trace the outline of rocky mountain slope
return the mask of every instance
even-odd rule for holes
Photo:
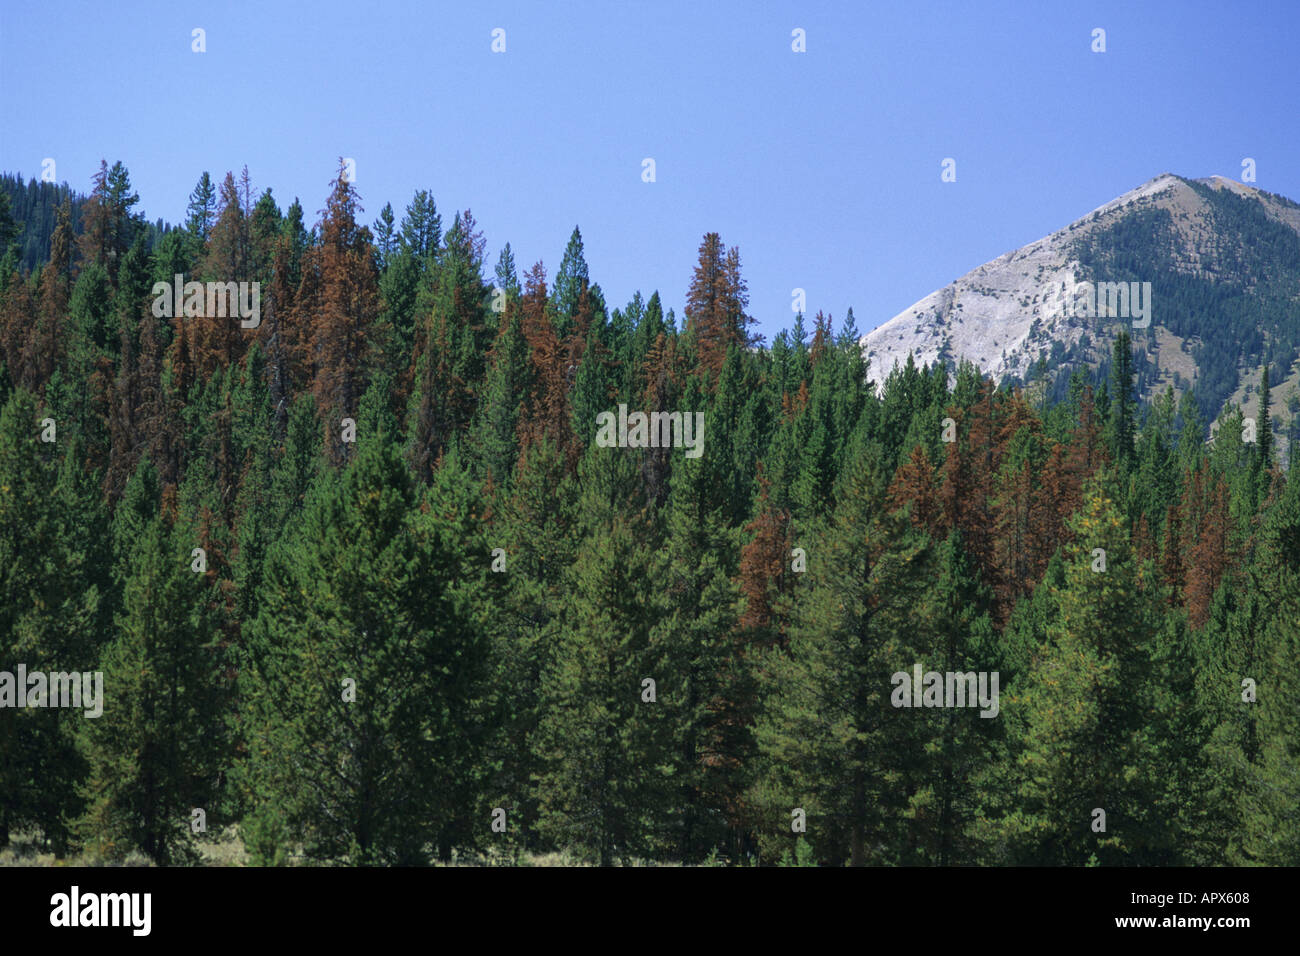
[[[1296,360],[1300,353],[1300,204],[1224,177],[1192,180],[1165,173],[1103,205],[1053,234],[996,258],[929,295],[860,339],[878,384],[911,353],[918,364],[942,361],[952,369],[965,358],[999,382],[1038,383],[1059,394],[1071,370],[1084,364],[1094,373],[1105,370],[1120,322],[1128,326],[1134,341],[1139,388],[1145,398],[1171,384],[1179,394],[1193,385],[1203,413],[1212,421],[1228,401],[1249,402],[1265,361],[1270,362],[1275,414],[1300,405],[1293,397]]]

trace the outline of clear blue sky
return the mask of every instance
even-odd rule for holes
[[[981,3],[479,2],[65,2],[24,0],[0,6],[0,170],[38,176],[43,157],[56,158],[58,178],[85,192],[101,157],[125,162],[147,217],[178,221],[202,170],[218,178],[247,164],[256,189],[270,186],[283,209],[297,195],[314,223],[340,155],[354,158],[367,224],[389,200],[399,214],[417,188],[430,189],[448,225],[455,210],[471,207],[488,241],[488,268],[508,240],[521,270],[540,258],[553,276],[573,225],[581,226],[590,270],[612,307],[657,289],[679,317],[701,236],[710,230],[739,248],[759,329],[768,337],[792,323],[791,288],[806,288],[808,314],[824,309],[839,321],[850,304],[864,332],[973,267],[1050,232],[1161,172],[1239,177],[1243,156],[1258,161],[1258,186],[1300,200],[1300,3]],[[957,182],[939,181],[944,157],[957,159]],[[193,27],[206,29],[207,53],[191,53]],[[1090,52],[1094,27],[1106,29],[1107,53]],[[491,30],[506,30],[506,53],[491,53]],[[806,30],[807,53],[791,52],[792,29]],[[644,157],[656,159],[657,183],[640,180]]]

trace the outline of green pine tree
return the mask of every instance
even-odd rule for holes
[[[292,536],[277,542],[268,555],[258,617],[248,626],[241,677],[244,687],[243,730],[249,757],[240,775],[240,794],[250,807],[249,836],[254,858],[272,862],[290,841],[299,840],[310,858],[366,864],[427,862],[427,849],[457,817],[458,782],[468,770],[464,748],[483,670],[484,638],[469,595],[456,587],[459,569],[450,550],[458,546],[443,530],[447,520],[437,508],[418,509],[410,474],[391,441],[365,442],[346,472],[317,479]]]
[[[601,494],[585,495],[591,533],[585,538],[569,578],[570,593],[563,627],[541,687],[545,707],[538,733],[538,748],[546,764],[537,777],[541,832],[558,846],[589,854],[605,865],[649,855],[658,849],[658,833],[670,805],[672,761],[670,706],[681,706],[684,674],[666,669],[652,646],[652,632],[669,610],[653,569],[657,563],[647,522],[606,512]],[[592,449],[606,456],[618,455],[622,449]],[[653,688],[655,701],[646,699]]]
[[[822,861],[858,864],[899,862],[907,795],[900,786],[921,712],[891,707],[890,674],[909,670],[918,657],[915,610],[930,579],[931,549],[924,535],[914,532],[902,514],[890,515],[883,504],[888,478],[880,462],[880,448],[867,447],[848,468],[836,508],[823,532],[808,537],[818,543],[809,550],[807,581],[797,593],[787,651],[775,649],[763,666],[762,709],[756,731],[765,771],[754,798],[767,821],[760,838],[766,858],[792,846],[791,813],[798,808],[806,812],[807,836]]]
[[[115,858],[137,848],[161,865],[194,860],[194,809],[215,817],[220,771],[227,756],[222,705],[227,691],[221,624],[212,577],[193,571],[192,546],[197,528],[180,525],[173,528],[156,512],[140,528],[136,511],[127,519],[133,534],[118,576],[123,583],[123,604],[115,622],[115,635],[98,665],[103,674],[103,714],[81,722],[79,740],[89,771],[82,791],[87,807],[75,826],[82,843],[97,855]],[[145,459],[132,479],[138,493],[129,495],[132,505],[158,484],[151,465]]]

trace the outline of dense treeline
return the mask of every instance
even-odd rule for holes
[[[0,263],[6,276],[19,269],[26,273],[50,259],[50,245],[60,207],[67,201],[67,211],[74,234],[81,232],[81,210],[86,198],[73,192],[68,185],[30,179],[24,184],[21,177],[8,173],[0,173],[0,210],[8,205],[7,212],[0,211],[0,218],[7,231],[0,235],[0,253],[12,251],[13,259]],[[156,242],[171,227],[160,219],[145,227],[151,243]]]
[[[0,298],[0,670],[104,672],[103,716],[50,707],[0,710],[0,846],[24,830],[61,854],[78,847],[111,859],[137,848],[163,863],[195,859],[194,809],[204,809],[209,829],[234,822],[254,862],[423,863],[457,853],[571,851],[604,863],[629,860],[902,864],[1187,864],[1300,862],[1300,485],[1276,467],[1268,417],[1250,427],[1231,409],[1211,445],[1194,395],[1135,404],[1132,343],[1120,332],[1104,387],[1075,378],[1059,403],[995,388],[972,369],[899,368],[873,387],[850,312],[839,330],[822,314],[761,346],[754,338],[738,251],[706,234],[680,323],[655,294],[611,310],[589,274],[576,228],[552,282],[540,262],[520,274],[508,244],[489,272],[482,234],[468,209],[446,224],[428,192],[362,226],[358,195],[341,170],[315,225],[239,176],[198,182],[186,225],[151,241],[121,166],[97,176],[77,235],[64,206],[39,267],[5,274]],[[260,282],[260,324],[246,329],[234,317],[157,317],[151,287],[180,273],[195,281]],[[603,447],[596,416],[619,407],[704,414],[702,455],[677,447]],[[921,670],[998,673],[1000,709],[895,707],[891,674]]]

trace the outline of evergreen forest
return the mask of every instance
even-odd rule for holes
[[[0,199],[0,672],[102,672],[102,714],[40,706],[0,708],[0,854],[24,844],[59,857],[202,864],[209,844],[228,833],[253,865],[423,865],[452,861],[523,863],[557,853],[570,862],[738,865],[1300,865],[1300,481],[1277,460],[1265,373],[1259,421],[1229,405],[1213,433],[1197,392],[1143,394],[1128,333],[1101,320],[1093,337],[1111,344],[1109,362],[1047,382],[994,384],[969,365],[869,369],[853,314],[800,316],[769,342],[755,336],[739,249],[708,232],[682,288],[611,304],[589,271],[576,227],[554,272],[489,247],[469,208],[446,215],[428,190],[369,219],[342,162],[318,214],[254,188],[247,172],[198,179],[183,224],[146,221],[126,168],[104,162],[85,196],[6,178]],[[258,284],[260,311],[254,328],[229,315],[160,315],[155,285],[184,281]],[[895,673],[996,673],[999,707],[898,706]],[[701,414],[700,448],[598,441],[598,416],[626,411]],[[1134,267],[1122,243],[1096,262]]]

